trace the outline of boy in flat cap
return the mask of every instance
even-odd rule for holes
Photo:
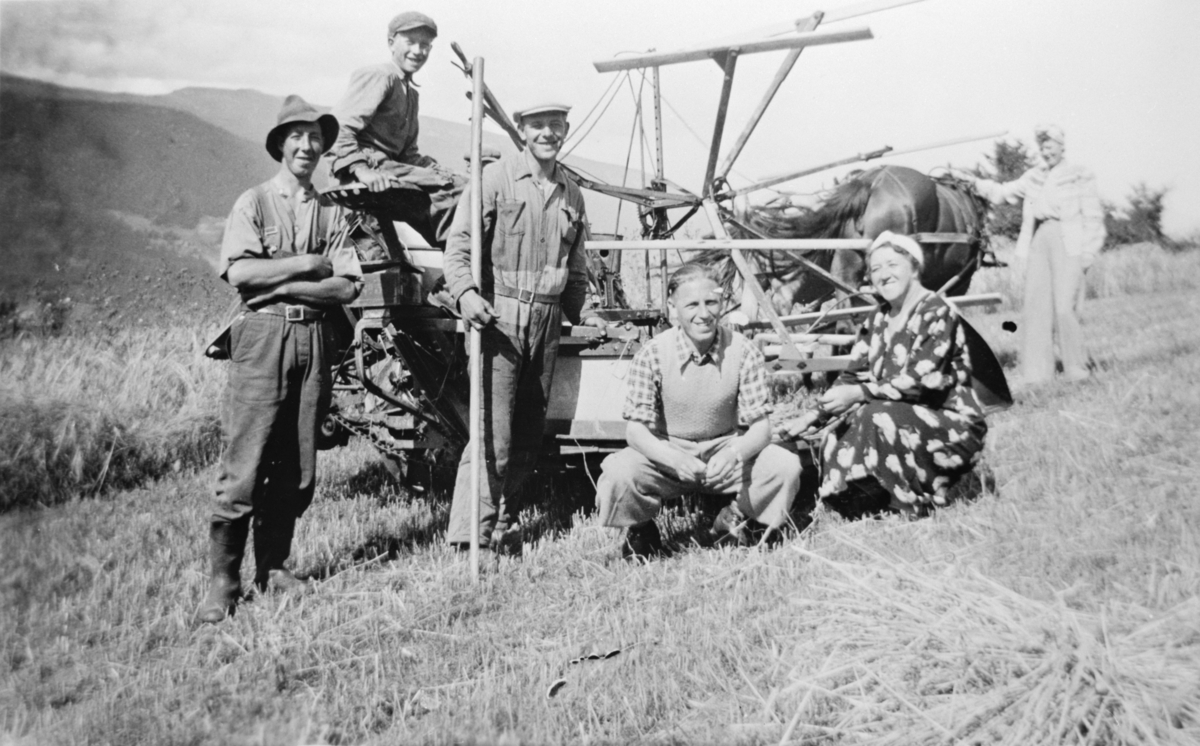
[[[391,61],[358,69],[352,74],[349,89],[333,111],[340,124],[338,136],[331,149],[333,176],[342,184],[361,183],[374,193],[401,186],[407,190],[395,206],[397,216],[415,229],[433,246],[443,245],[454,207],[465,183],[465,179],[440,166],[433,158],[420,154],[417,143],[419,126],[419,96],[412,78],[426,63],[438,31],[434,20],[420,12],[408,11],[398,15],[388,24],[388,42],[391,53]]]
[[[480,545],[494,548],[515,520],[517,506],[514,500],[534,464],[542,442],[545,417],[564,315],[572,323],[604,327],[602,318],[580,318],[589,287],[583,247],[587,232],[585,204],[580,189],[556,162],[569,126],[566,118],[570,107],[559,103],[540,103],[515,112],[514,119],[527,147],[524,151],[501,158],[484,169],[482,181],[483,231],[482,288],[474,283],[471,272],[471,222],[468,210],[456,213],[443,264],[449,291],[467,324],[482,329],[485,480],[481,480]],[[470,540],[470,445],[460,461],[447,538],[450,543],[462,549]]]
[[[285,569],[296,521],[313,499],[317,433],[331,398],[331,379],[326,359],[327,315],[339,305],[354,300],[361,287],[361,272],[354,251],[331,246],[342,224],[340,208],[316,193],[311,178],[337,131],[337,119],[315,109],[298,96],[289,96],[266,140],[266,150],[281,166],[276,176],[239,196],[226,224],[218,271],[241,295],[241,310],[229,329],[230,374],[220,411],[224,445],[210,526],[211,587],[196,616],[199,622],[218,623],[230,613],[241,595],[240,568],[252,520],[256,566],[255,584],[259,590],[300,590],[306,585]]]

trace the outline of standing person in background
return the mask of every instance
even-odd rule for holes
[[[1023,382],[1033,386],[1051,381],[1055,374],[1054,342],[1056,337],[1065,381],[1081,381],[1089,376],[1078,314],[1079,299],[1085,273],[1097,257],[1106,237],[1103,211],[1093,174],[1087,168],[1065,161],[1064,134],[1058,126],[1048,125],[1034,129],[1042,161],[1012,182],[1002,183],[970,176],[980,194],[995,203],[1023,201],[1023,219],[1015,256],[1026,264],[1023,310],[1024,339],[1021,357]]]
[[[597,317],[580,318],[589,287],[584,245],[588,229],[583,194],[556,161],[569,128],[566,104],[542,103],[517,111],[513,116],[527,148],[486,166],[482,180],[483,237],[482,286],[476,286],[471,271],[471,215],[465,210],[456,213],[444,260],[447,287],[465,322],[482,330],[483,382],[483,452],[487,469],[481,482],[480,547],[505,550],[512,546],[519,490],[534,466],[542,444],[545,417],[564,319],[603,328],[606,322]],[[469,444],[461,459],[455,487],[447,539],[455,548],[465,549],[471,537],[471,448]]]
[[[332,382],[326,357],[327,315],[340,304],[352,301],[361,289],[361,270],[352,249],[329,248],[342,223],[340,208],[316,193],[311,178],[338,129],[335,117],[321,114],[298,96],[288,96],[266,142],[267,151],[281,166],[275,177],[239,196],[226,224],[220,259],[220,275],[240,293],[243,307],[228,330],[231,369],[221,408],[223,449],[210,528],[211,585],[196,617],[202,623],[218,623],[231,613],[242,593],[240,570],[252,519],[258,590],[298,591],[307,585],[286,569],[296,521],[310,505],[314,491],[317,435],[331,398]]]
[[[397,217],[416,229],[432,246],[444,245],[455,206],[465,184],[464,178],[442,167],[430,156],[420,154],[418,147],[419,115],[419,96],[412,78],[426,63],[438,33],[436,23],[428,16],[412,10],[398,15],[388,24],[388,43],[391,54],[391,61],[358,69],[352,74],[349,88],[333,112],[340,124],[337,138],[331,149],[331,173],[340,184],[361,183],[371,191],[378,192],[397,187],[404,189],[395,206]]]

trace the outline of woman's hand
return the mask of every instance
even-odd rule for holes
[[[782,432],[793,440],[810,435],[816,432],[818,423],[821,418],[821,412],[818,410],[811,410],[804,413],[798,417],[787,421],[782,424]]]
[[[839,385],[831,388],[817,400],[821,410],[835,416],[843,414],[854,405],[866,400],[861,387],[849,385]]]

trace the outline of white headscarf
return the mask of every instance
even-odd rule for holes
[[[915,259],[919,268],[923,269],[924,263],[923,251],[919,243],[910,237],[884,230],[872,243],[867,253],[868,260],[875,251],[880,248],[889,247],[899,252],[906,253]]]

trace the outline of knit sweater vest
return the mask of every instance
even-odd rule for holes
[[[662,385],[661,392],[665,431],[670,436],[696,441],[714,438],[732,432],[738,425],[738,397],[740,376],[745,340],[743,336],[722,328],[714,345],[719,345],[719,354],[699,365],[690,359],[685,366],[675,340],[662,335],[663,344],[660,350],[662,366]],[[671,333],[682,335],[682,330],[675,328]]]

